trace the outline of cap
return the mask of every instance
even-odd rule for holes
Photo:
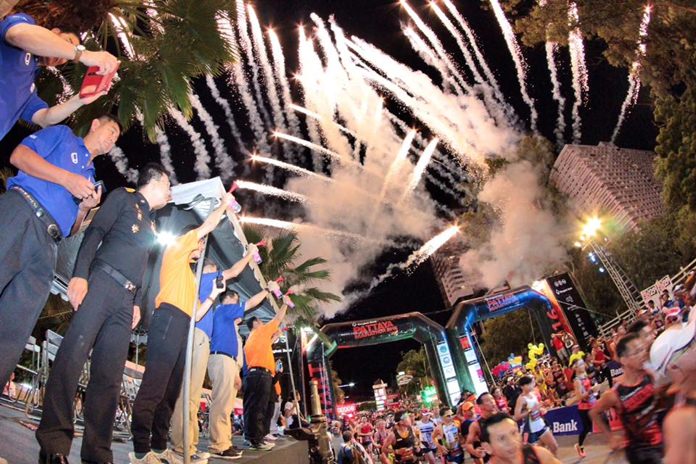
[[[462,411],[468,411],[474,409],[474,404],[471,402],[466,401],[468,402],[464,402],[461,407]]]
[[[650,352],[650,364],[657,377],[658,383],[663,382],[666,380],[666,370],[671,361],[676,353],[685,348],[696,338],[696,317],[692,316],[688,323],[675,325],[668,328],[656,338],[651,347]]]

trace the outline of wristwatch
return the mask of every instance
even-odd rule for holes
[[[82,55],[86,50],[86,48],[82,45],[80,44],[75,46],[74,50],[74,54],[73,61],[78,63]]]

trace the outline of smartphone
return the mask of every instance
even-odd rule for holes
[[[216,288],[220,289],[225,288],[225,283],[222,275],[221,274],[217,276],[215,282]]]
[[[94,185],[95,190],[101,188],[101,191],[103,195],[106,191],[105,185],[103,181],[101,180],[94,182]]]
[[[95,95],[103,91],[109,91],[118,68],[118,64],[115,69],[110,73],[103,75],[97,74],[99,70],[98,66],[89,67],[83,80],[80,92],[80,97],[84,98]]]

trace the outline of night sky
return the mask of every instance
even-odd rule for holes
[[[358,35],[409,66],[426,72],[437,81],[437,74],[420,60],[400,31],[400,22],[408,21],[408,16],[395,1],[367,0],[277,0],[256,2],[256,9],[262,24],[273,26],[282,39],[290,76],[297,65],[297,49],[296,28],[299,23],[310,25],[309,15],[313,11],[326,20],[332,13],[347,35]],[[428,313],[445,309],[429,263],[425,263],[410,276],[399,276],[382,284],[368,297],[358,302],[345,314],[338,317],[335,321],[354,320],[413,311]],[[611,68],[601,56],[601,44],[586,42],[587,62],[590,78],[590,99],[581,109],[583,128],[583,144],[593,144],[610,139],[627,87],[626,70]],[[528,119],[529,111],[521,98],[513,64],[498,25],[491,12],[481,8],[481,2],[470,0],[455,3],[479,37],[479,43],[504,93],[523,121]],[[400,342],[395,344],[338,351],[332,360],[344,382],[357,381],[356,392],[368,393],[373,380],[381,376],[385,381],[393,373],[401,352],[419,346],[414,342]],[[539,131],[552,140],[557,107],[551,96],[551,87],[543,46],[532,49],[525,48],[523,52],[528,64],[528,90],[539,111]],[[647,91],[643,90],[638,104],[628,116],[617,144],[629,148],[653,149],[656,132],[652,122],[652,112],[647,97]],[[196,180],[192,169],[194,156],[190,141],[177,128],[167,128],[179,182]],[[135,128],[122,137],[118,144],[128,156],[131,167],[137,167],[148,161],[160,159],[158,147],[144,143],[140,130]],[[426,2],[414,0],[411,4],[430,27],[434,29],[455,60],[462,61],[456,44],[429,9]],[[563,92],[566,98],[566,139],[570,139],[570,113],[573,100],[567,48],[561,51],[561,62],[557,63]],[[197,82],[195,86],[205,105],[216,121],[228,148],[235,147],[222,111],[210,98],[204,83]],[[126,183],[109,159],[103,158],[96,161],[97,175],[104,179],[109,191]],[[390,262],[401,262],[407,257],[408,251],[388,251],[378,260],[372,269],[362,270],[362,274],[380,274]],[[28,132],[25,127],[16,127],[0,144],[0,154],[5,165],[12,149]],[[253,209],[255,199],[239,195],[247,210]],[[222,79],[217,81],[224,97],[233,100],[235,96],[224,88]],[[449,314],[439,312],[433,318],[444,325]],[[193,120],[193,124],[204,137],[207,133],[199,120]],[[244,120],[242,113],[238,112],[237,122]]]

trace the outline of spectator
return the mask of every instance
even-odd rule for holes
[[[81,14],[89,12],[73,11],[72,18],[64,15],[65,21],[45,25],[48,29],[37,24],[34,18],[28,14],[22,13],[11,14],[0,22],[0,102],[0,139],[1,141],[19,119],[45,127],[61,122],[82,106],[91,103],[105,94],[105,92],[85,98],[76,95],[64,102],[50,108],[37,94],[35,80],[39,66],[60,66],[69,60],[78,61],[88,66],[98,66],[101,74],[106,74],[115,69],[118,63],[115,57],[107,52],[95,52],[86,50],[80,43],[78,33],[88,29],[92,26],[79,30],[74,28],[85,25],[80,19]]]
[[[342,435],[344,443],[342,444],[338,454],[337,461],[338,464],[359,464],[368,463],[372,464],[372,459],[361,444],[354,439],[352,432],[346,430]]]

